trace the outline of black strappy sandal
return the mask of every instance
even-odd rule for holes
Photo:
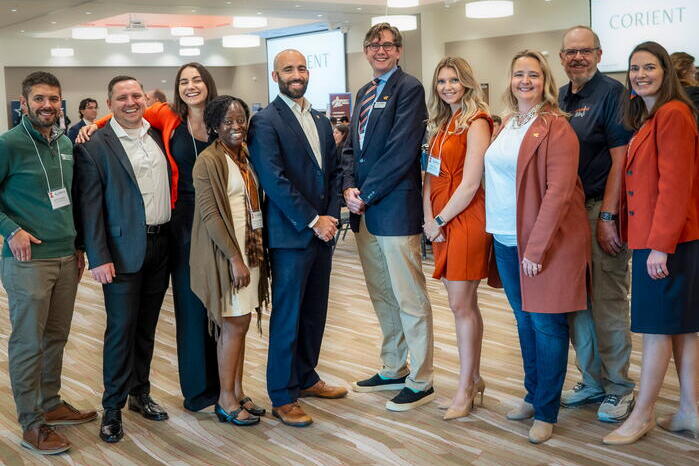
[[[248,412],[253,415],[258,416],[263,416],[267,413],[265,409],[257,405],[252,401],[250,397],[245,397],[239,401],[240,406]],[[253,405],[251,409],[245,408],[245,404],[249,402]]]
[[[239,419],[238,416],[243,409],[242,407],[238,409],[230,412],[226,412],[219,404],[215,404],[215,413],[219,421],[223,423],[231,423],[238,426],[247,426],[256,424],[260,422],[260,418],[258,416],[252,415],[248,418],[244,419]]]

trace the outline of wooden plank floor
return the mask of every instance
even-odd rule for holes
[[[527,443],[527,432],[531,421],[510,422],[503,415],[523,394],[521,362],[514,320],[502,292],[482,285],[478,295],[485,323],[482,372],[487,384],[484,407],[479,407],[467,418],[445,423],[435,402],[405,414],[385,411],[384,404],[392,393],[354,394],[343,400],[302,400],[304,406],[316,421],[311,427],[301,429],[284,426],[268,414],[259,425],[247,428],[219,424],[211,410],[193,414],[182,410],[177,371],[174,318],[171,293],[167,295],[159,324],[151,377],[153,397],[169,411],[170,421],[156,423],[124,410],[126,437],[117,445],[107,445],[98,439],[99,422],[60,428],[74,444],[69,454],[53,457],[39,457],[23,450],[9,383],[7,349],[10,328],[4,291],[0,289],[0,462],[10,465],[29,464],[74,464],[89,465],[202,464],[289,465],[391,464],[443,465],[460,464],[644,464],[699,465],[699,442],[689,437],[671,434],[657,428],[638,444],[624,447],[606,447],[599,441],[613,427],[596,421],[594,407],[561,411],[554,438],[540,447]],[[331,287],[330,306],[319,370],[326,382],[348,386],[357,378],[373,374],[379,366],[379,327],[368,298],[351,232],[336,250]],[[79,407],[99,407],[102,388],[102,346],[105,318],[101,288],[86,274],[81,284],[64,362],[62,397]],[[458,363],[452,317],[442,283],[427,278],[435,319],[435,386],[438,402],[450,398],[457,384]],[[270,408],[265,389],[265,374],[267,321],[265,317],[265,337],[249,331],[245,383],[247,393],[259,403]],[[671,365],[657,408],[659,415],[672,411],[678,403],[678,381]],[[640,339],[634,335],[631,376],[638,381],[640,364]],[[566,387],[574,383],[577,377],[571,353]],[[428,259],[424,268],[429,278],[433,267]]]

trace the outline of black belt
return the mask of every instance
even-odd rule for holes
[[[586,197],[585,201],[586,203],[591,202],[600,202],[604,200],[604,195],[602,194],[599,195]]]
[[[169,225],[169,223],[163,223],[165,224],[155,225],[146,225],[146,233],[149,235],[156,235],[162,233],[164,233]]]

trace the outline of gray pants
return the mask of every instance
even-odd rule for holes
[[[588,201],[586,205],[592,236],[592,289],[590,309],[569,314],[570,335],[576,354],[576,364],[582,375],[582,380],[584,384],[609,394],[624,395],[633,391],[635,384],[628,376],[631,351],[630,323],[628,294],[630,288],[629,251],[625,248],[616,256],[610,256],[602,250],[597,241],[597,221],[601,206],[601,201]]]
[[[12,329],[8,345],[10,379],[20,425],[25,431],[38,423],[44,423],[44,413],[60,406],[61,376],[63,353],[70,329],[78,283],[78,272],[76,256],[72,255],[60,258],[32,260],[24,263],[10,257],[3,258],[0,264],[2,282],[7,292]]]

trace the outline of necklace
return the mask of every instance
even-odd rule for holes
[[[531,108],[528,112],[524,113],[515,113],[513,119],[513,129],[517,129],[520,128],[529,122],[534,116],[538,114],[539,111],[543,105],[543,102]]]

